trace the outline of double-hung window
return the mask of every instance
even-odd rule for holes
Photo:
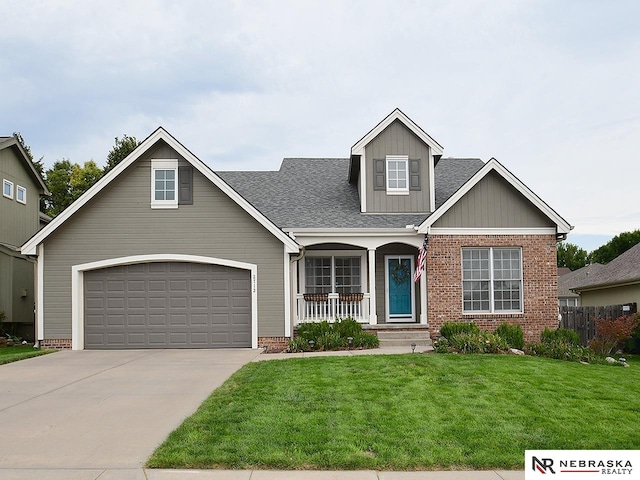
[[[8,198],[13,199],[13,192],[14,186],[13,182],[9,181],[10,180],[3,179],[3,196]]]
[[[305,293],[340,293],[345,294],[362,292],[361,271],[361,256],[308,256],[305,260]]]
[[[387,176],[386,181],[386,189],[388,194],[409,194],[409,179],[408,156],[402,155],[386,155],[386,172]]]
[[[178,180],[178,160],[164,160],[152,159],[152,165],[151,188],[151,208],[178,208],[177,184]]]
[[[17,185],[16,192],[16,199],[19,203],[26,204],[27,199],[26,194],[26,188],[19,185]]]
[[[463,313],[519,313],[523,312],[522,263],[522,253],[520,248],[504,248],[491,247],[487,248],[462,248],[463,297]]]

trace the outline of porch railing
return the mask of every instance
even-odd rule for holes
[[[352,294],[342,294],[332,293],[330,294],[297,294],[297,323],[314,322],[325,320],[330,322],[334,322],[336,318],[345,318],[350,317],[361,323],[369,323],[369,314],[370,296],[368,293]]]

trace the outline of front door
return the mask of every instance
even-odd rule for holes
[[[385,256],[385,270],[386,304],[387,322],[415,322],[414,305],[414,290],[413,285],[414,265],[412,256]]]

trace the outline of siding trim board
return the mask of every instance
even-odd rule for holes
[[[108,259],[72,266],[71,298],[72,308],[72,350],[84,350],[84,276],[84,272],[110,267],[140,263],[167,262],[178,262],[199,263],[226,266],[251,271],[251,325],[252,331],[251,348],[258,348],[258,342],[257,265],[248,263],[224,259],[200,256],[179,254],[153,254],[151,255],[139,255]],[[37,335],[42,336],[42,332],[40,328]],[[39,323],[41,309],[39,312]]]
[[[76,212],[92,199],[133,163],[147,152],[159,141],[164,141],[180,155],[196,168],[210,181],[284,244],[289,253],[299,253],[299,245],[259,211],[218,176],[211,169],[166,131],[161,126],[149,136],[123,161],[110,171],[83,195],[45,227],[28,240],[22,247],[22,254],[36,255],[37,245],[41,243],[52,233],[69,219]]]

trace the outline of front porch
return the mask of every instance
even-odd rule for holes
[[[332,322],[339,318],[351,317],[364,325],[418,325],[427,326],[427,298],[426,277],[424,273],[418,282],[414,282],[414,277],[419,247],[396,242],[363,249],[342,244],[320,244],[307,247],[304,257],[292,263],[293,326],[309,322],[327,321]]]

